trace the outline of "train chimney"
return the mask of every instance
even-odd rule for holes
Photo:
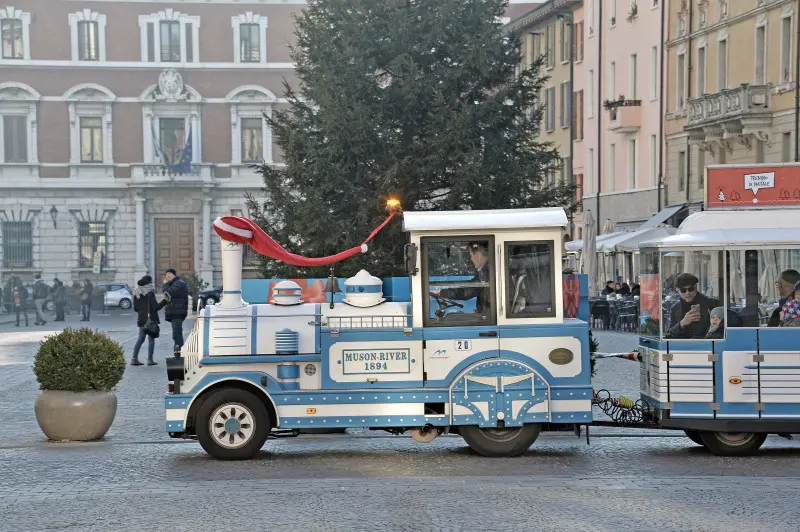
[[[241,244],[221,239],[222,274],[223,278],[223,293],[219,306],[225,308],[237,308],[246,305],[242,298],[242,274],[243,244]]]

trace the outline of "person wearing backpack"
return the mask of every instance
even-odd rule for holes
[[[153,282],[151,276],[145,274],[137,283],[134,293],[134,309],[137,314],[137,326],[139,330],[139,335],[134,350],[131,362],[132,367],[144,365],[138,359],[140,349],[146,338],[148,341],[148,353],[147,366],[158,365],[153,358],[154,354],[155,340],[160,334],[158,311],[166,305],[167,301],[157,302]]]
[[[29,324],[27,310],[28,291],[22,283],[22,281],[18,278],[13,289],[12,299],[14,308],[16,312],[16,326],[20,327],[20,313],[24,313],[26,328]]]

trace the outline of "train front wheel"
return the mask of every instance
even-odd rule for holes
[[[476,426],[459,426],[459,432],[472,450],[486,457],[504,457],[517,456],[523,453],[534,443],[541,431],[541,424],[527,424],[520,427],[512,427],[500,429],[492,428],[483,429]]]

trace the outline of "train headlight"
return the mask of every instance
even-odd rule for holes
[[[549,355],[549,360],[554,364],[561,365],[565,365],[571,363],[574,359],[574,355],[572,351],[568,349],[564,348],[558,348],[551,351]]]

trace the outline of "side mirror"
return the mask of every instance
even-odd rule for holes
[[[416,266],[417,256],[417,246],[414,244],[406,244],[404,248],[404,261],[405,271],[407,275],[412,276],[417,274],[419,270]]]

